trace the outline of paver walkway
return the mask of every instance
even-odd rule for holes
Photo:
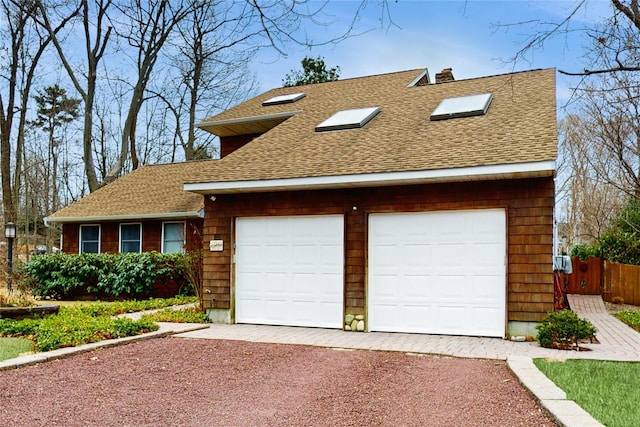
[[[541,348],[537,342],[516,342],[495,338],[372,332],[365,333],[315,328],[234,324],[214,324],[204,329],[177,335],[184,338],[220,339],[322,346],[326,347],[356,349],[369,349],[421,353],[460,357],[496,359],[505,360],[511,356],[544,357],[563,359],[572,358],[629,361],[640,361],[640,335],[608,314],[599,312],[603,319],[597,319],[598,337],[600,344],[583,345],[592,351],[569,351]],[[614,335],[618,333],[618,329],[610,326],[607,316],[623,326],[631,332],[630,336],[619,342]],[[578,305],[581,300],[573,303]],[[587,316],[579,313],[582,318]],[[633,340],[634,333],[637,341]],[[599,310],[592,310],[595,314]]]
[[[620,356],[623,359],[613,358],[610,360],[640,360],[640,334],[607,312],[605,305],[600,295],[587,295],[569,294],[567,296],[570,307],[579,317],[587,319],[595,326],[597,330],[596,337],[601,344],[596,344],[584,345],[584,347],[595,350],[600,347],[605,348],[607,352]]]

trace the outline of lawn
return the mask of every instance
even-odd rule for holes
[[[626,310],[615,313],[614,312],[614,316],[634,329],[640,333],[640,310]]]
[[[17,357],[21,354],[35,351],[34,350],[34,344],[31,340],[27,339],[17,338],[0,338],[0,361],[9,359]]]
[[[533,361],[537,367],[559,387],[566,392],[567,398],[574,401],[604,425],[612,427],[640,426],[640,398],[638,394],[640,387],[640,362],[623,362],[588,360],[553,361],[542,359],[537,359]]]

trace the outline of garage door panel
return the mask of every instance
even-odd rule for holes
[[[341,328],[343,313],[343,264],[344,218],[340,215],[318,216],[239,218],[236,223],[236,287],[235,291],[236,319],[237,323],[246,323]]]
[[[398,296],[405,300],[430,300],[432,297],[431,289],[426,281],[424,276],[409,275],[405,275],[398,278],[407,286],[403,286],[401,291]],[[392,288],[389,292],[393,292]]]
[[[299,244],[292,246],[292,250],[293,262],[295,266],[309,266],[314,264],[314,261],[317,257],[317,248],[313,245],[305,245]]]
[[[476,327],[476,333],[479,335],[490,335],[490,332],[504,325],[496,320],[502,315],[502,309],[495,307],[474,307],[473,312],[473,320]]]
[[[421,267],[424,265],[425,261],[430,259],[431,249],[431,245],[426,244],[411,243],[401,248],[402,258],[404,258],[404,261],[408,267],[415,266]]]
[[[403,321],[410,330],[412,332],[419,332],[419,328],[424,327],[423,322],[424,317],[432,317],[433,308],[428,305],[405,305],[403,311],[404,315],[402,317]],[[389,326],[393,326],[392,322]],[[399,316],[402,313],[398,313]]]
[[[388,267],[397,268],[397,260],[400,255],[398,251],[398,246],[396,245],[380,244],[377,251],[373,254],[370,254],[371,258],[371,264],[372,268],[377,269],[382,269]]]
[[[443,302],[455,300],[456,301],[463,301],[469,298],[468,293],[468,289],[467,278],[464,276],[455,276],[439,275],[437,280],[434,286],[431,286],[433,295],[434,302],[444,301]]]
[[[434,253],[435,257],[434,264],[438,266],[438,268],[449,267],[458,267],[462,268],[464,266],[463,259],[468,256],[467,249],[464,244],[456,244],[449,243],[445,244],[437,244]]]
[[[368,313],[370,330],[471,335],[504,336],[506,303],[506,281],[505,272],[506,250],[506,217],[503,209],[409,213],[373,214],[369,216],[368,291]]]
[[[504,290],[493,285],[495,280],[495,276],[482,276],[476,275],[473,280],[473,284],[470,288],[470,293],[474,302],[481,304],[490,301],[494,303],[506,297]]]
[[[473,265],[480,266],[490,266],[495,267],[495,260],[499,258],[505,256],[504,249],[504,245],[500,243],[486,243],[482,244],[478,243],[474,244],[472,248],[472,253],[476,255],[472,259]]]

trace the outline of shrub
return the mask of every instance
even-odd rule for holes
[[[142,319],[147,318],[156,322],[188,323],[210,323],[211,321],[208,316],[197,307],[192,307],[179,310],[165,309],[152,314],[145,314]]]
[[[155,283],[173,280],[183,289],[188,282],[185,273],[191,254],[162,254],[155,252],[144,253],[110,254],[48,254],[35,257],[21,268],[26,276],[25,280],[30,283],[33,295],[58,299],[65,298],[81,292],[114,298],[136,298],[148,296],[151,292]]]
[[[156,324],[150,319],[145,318],[135,321],[129,318],[123,317],[121,318],[117,318],[112,321],[110,330],[111,338],[117,338],[138,335],[142,333],[152,331],[158,328]]]
[[[16,337],[26,337],[35,336],[39,322],[35,319],[25,319],[21,320],[7,319],[0,319],[0,336],[9,337],[7,336]]]
[[[587,319],[581,319],[573,312],[569,310],[563,310],[561,311],[549,313],[538,327],[538,340],[541,346],[549,348],[572,349],[578,347],[578,341],[594,337],[596,333],[596,329]]]
[[[571,257],[579,256],[580,260],[585,261],[591,256],[597,257],[601,257],[601,249],[599,245],[594,245],[580,244],[573,247],[570,252]]]

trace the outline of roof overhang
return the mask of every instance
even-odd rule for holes
[[[195,126],[220,137],[253,134],[260,134],[266,132],[291,117],[299,113],[301,110],[292,111],[272,114],[239,118],[223,120],[205,121],[199,123]]]
[[[180,212],[152,213],[148,214],[105,215],[97,216],[80,216],[58,217],[46,217],[44,221],[46,225],[54,223],[85,223],[96,222],[115,221],[120,222],[124,221],[145,220],[172,220],[179,219],[204,218],[204,212],[202,209],[198,211]]]
[[[534,178],[555,176],[555,160],[535,162],[484,166],[444,169],[343,175],[294,178],[274,179],[247,181],[209,182],[199,183],[185,183],[184,190],[202,194],[223,194],[324,189],[352,188],[384,186],[409,185],[432,183],[461,182],[489,180]]]

